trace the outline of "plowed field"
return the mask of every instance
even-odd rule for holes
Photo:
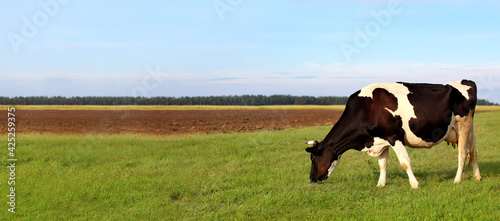
[[[249,132],[263,130],[282,130],[288,128],[321,125],[333,125],[341,115],[342,111],[334,110],[115,110],[16,110],[16,133],[65,134],[139,134],[162,135],[177,135],[197,133],[224,133]],[[4,124],[0,124],[0,131],[7,131],[7,120]],[[1,110],[0,115],[7,116],[7,111]]]

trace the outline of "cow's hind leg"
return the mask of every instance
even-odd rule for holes
[[[380,170],[380,175],[379,180],[377,186],[382,187],[386,185],[386,175],[388,156],[389,152],[389,148],[386,148],[378,158],[378,163]]]
[[[418,182],[415,177],[412,171],[410,161],[406,148],[402,142],[400,141],[396,141],[395,145],[393,146],[392,147],[396,154],[399,160],[402,167],[407,173],[411,187],[415,189],[418,188]]]
[[[479,171],[477,157],[476,142],[474,130],[473,126],[471,126],[471,132],[470,134],[471,136],[469,140],[470,140],[470,142],[469,147],[470,145],[469,154],[469,165],[472,164],[473,170],[474,175],[478,181],[482,179],[482,178]]]
[[[468,154],[470,154],[470,161],[473,165],[474,174],[478,180],[481,179],[477,162],[477,153],[475,147],[475,139],[474,135],[473,126],[472,112],[467,116],[461,117],[457,116],[458,128],[458,164],[457,173],[454,180],[454,183],[458,183],[461,181],[462,175],[466,160]]]

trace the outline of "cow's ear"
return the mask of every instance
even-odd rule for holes
[[[320,156],[322,153],[322,151],[315,147],[311,147],[304,149],[307,150],[305,151],[311,153],[315,155]]]
[[[305,152],[313,153],[315,148],[314,147],[310,147],[305,149],[307,151]]]

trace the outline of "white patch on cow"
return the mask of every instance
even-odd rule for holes
[[[388,141],[378,137],[375,137],[374,140],[373,145],[370,147],[366,147],[360,151],[367,152],[367,154],[373,157],[376,157],[380,156],[383,152],[385,150],[390,146],[390,143]]]
[[[333,172],[338,164],[339,160],[334,160],[336,161],[333,161],[329,169],[328,170],[328,177],[330,177],[330,176]]]
[[[363,87],[358,95],[360,97],[368,97],[373,98],[373,91],[378,88],[386,89],[392,87],[393,87],[394,84],[397,84],[402,86],[408,90],[408,89],[401,84],[395,83],[379,83],[375,84],[371,84],[365,87]]]
[[[309,141],[305,144],[311,145],[315,145],[316,141],[312,140],[310,141]]]
[[[368,97],[373,98],[373,91],[378,88],[387,90],[388,92],[392,94],[397,98],[398,104],[398,109],[394,112],[386,108],[393,116],[398,115],[402,115],[399,113],[405,113],[409,117],[417,118],[414,113],[413,107],[410,103],[407,96],[411,93],[407,87],[400,83],[381,83],[379,84],[372,84],[366,87],[362,88],[358,96],[361,97]]]
[[[461,94],[468,100],[469,100],[469,96],[468,91],[471,87],[466,85],[461,84],[462,80],[454,82],[449,82],[444,85],[449,85],[455,88],[460,91]]]

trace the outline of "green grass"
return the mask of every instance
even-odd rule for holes
[[[500,156],[498,152],[500,144],[500,112],[477,113],[475,122],[479,156],[479,165],[484,180],[477,182],[473,177],[471,168],[465,170],[462,183],[453,184],[457,163],[457,150],[443,144],[429,150],[409,149],[413,170],[420,184],[420,188],[416,190],[411,189],[406,174],[401,168],[393,151],[391,150],[388,170],[387,187],[376,188],[379,172],[376,159],[358,151],[347,151],[331,178],[319,185],[308,183],[310,163],[304,142],[311,139],[322,139],[331,128],[326,126],[240,134],[197,135],[174,137],[161,137],[129,135],[104,136],[98,135],[78,136],[25,135],[17,137],[16,190],[16,214],[7,213],[8,175],[6,164],[7,148],[3,148],[0,152],[4,166],[0,171],[0,193],[4,196],[1,205],[0,219],[39,220],[120,220],[124,219],[159,220],[243,220],[250,219],[265,220],[283,219],[302,220],[306,219],[339,220],[392,220],[396,219],[495,220],[500,216],[498,204],[500,197]],[[6,147],[5,138],[0,145]]]

